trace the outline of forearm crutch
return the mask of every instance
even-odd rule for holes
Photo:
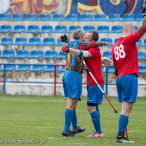
[[[105,93],[101,87],[92,74],[86,64],[84,60],[85,59],[81,59],[83,60],[83,63],[86,69],[89,73],[99,88],[108,101],[112,107],[114,109],[115,113],[119,113],[118,112],[114,107]]]

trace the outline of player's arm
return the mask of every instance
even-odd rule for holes
[[[146,5],[143,9],[144,17],[143,15],[144,19],[143,22],[143,26],[141,27],[136,31],[139,39],[143,36],[146,31]]]
[[[70,52],[76,55],[82,57],[80,58],[85,58],[92,57],[91,53],[87,51],[79,50],[71,48],[69,48]]]

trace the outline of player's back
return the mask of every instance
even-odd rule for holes
[[[116,42],[112,48],[112,55],[115,66],[118,74],[117,75],[117,79],[120,76],[128,74],[131,74],[136,73],[138,76],[138,57],[137,52],[136,41],[138,41],[138,37],[136,32],[126,37],[120,37],[118,41]]]

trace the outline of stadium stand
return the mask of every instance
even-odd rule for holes
[[[108,21],[120,21],[121,20],[120,15],[121,14],[109,14],[108,17]]]
[[[31,37],[33,38],[29,38],[29,45],[41,45],[41,39],[38,37]]]
[[[73,25],[69,26],[68,34],[69,33],[71,33],[77,29],[81,28],[81,26],[77,25]]]
[[[54,72],[54,63],[49,63],[51,64],[47,64],[45,70],[43,71],[50,72]]]
[[[78,21],[79,17],[78,14],[70,14],[66,16],[65,19],[67,21]]]
[[[54,60],[57,56],[57,51],[52,50],[48,50],[44,53],[46,54],[42,57],[45,59],[49,59],[54,58]]]
[[[101,25],[97,27],[97,32],[100,33],[109,33],[110,32],[109,27],[110,26],[105,25]]]
[[[136,19],[134,20],[139,21],[143,21],[143,14],[141,13],[136,15]]]
[[[61,52],[63,51],[60,51],[58,57],[57,55],[56,59],[65,59],[67,57]]]
[[[101,57],[106,57],[110,59],[112,59],[112,51],[105,51],[104,53],[103,51],[103,56]]]
[[[53,31],[53,27],[50,25],[44,25],[42,26],[41,27],[41,31],[39,32],[44,33],[52,33]]]
[[[60,21],[65,20],[64,18],[64,14],[55,14],[54,13],[53,18],[52,20],[56,21]]]
[[[54,45],[62,46],[66,44],[65,42],[60,42],[59,38],[58,40],[57,38],[57,43]]]
[[[122,30],[123,26],[117,25],[116,26],[112,26],[111,31],[111,33],[122,33]]]
[[[10,19],[10,14],[3,13],[5,14],[0,14],[0,21],[9,21]]]
[[[37,71],[41,72],[39,71],[44,71],[45,69],[45,65],[39,64],[34,64],[32,67],[31,71],[35,72]]]
[[[25,25],[15,25],[13,31],[13,33],[17,33],[26,32],[25,27]]]
[[[138,60],[144,59],[145,57],[145,53],[140,51],[138,51]]]
[[[120,39],[118,38],[117,37],[114,41],[114,44]]]
[[[27,29],[27,33],[39,33],[39,26],[37,25],[29,25]]]
[[[39,17],[39,21],[47,21],[51,20],[51,16],[52,15],[48,14],[43,13],[45,14],[40,14]]]
[[[24,19],[24,14],[13,14],[12,17],[12,19],[10,20],[15,21],[23,21]]]
[[[16,37],[15,44],[16,45],[27,45],[27,38],[21,37],[17,38]]]
[[[18,50],[16,56],[13,58],[25,59],[23,58],[28,58],[29,54],[28,50]]]
[[[110,65],[108,68],[108,72],[110,73],[114,73],[115,71],[114,67],[112,66],[114,65]]]
[[[29,64],[19,64],[18,67],[19,68],[15,70],[17,71],[30,71],[31,65]]]
[[[26,14],[25,19],[25,21],[36,21],[37,19],[37,14],[32,14],[34,13],[30,14]]]
[[[41,45],[55,45],[55,39],[51,37],[49,38],[44,38],[43,40],[43,44]]]
[[[146,64],[140,64],[139,67],[139,73],[146,73]]]
[[[122,19],[122,21],[134,21],[135,19],[135,15],[133,14],[123,14]]]
[[[3,37],[1,40],[1,45],[12,45],[13,43],[13,38],[11,37]]]
[[[95,31],[95,26],[89,25],[85,25],[87,26],[83,26],[83,29],[86,33],[90,31]]]
[[[144,39],[143,46],[146,46],[146,39]]]
[[[27,58],[39,58],[37,59],[42,58],[43,58],[43,51],[39,50],[33,50],[30,52],[30,56]]]
[[[13,64],[7,64],[6,62],[5,66],[5,70],[8,71],[15,71],[16,69],[16,65],[12,63]]]
[[[79,20],[82,21],[91,21],[92,19],[92,15],[90,14],[82,14],[81,16],[80,14]]]
[[[93,20],[96,21],[106,21],[106,15],[104,14],[98,14],[94,15],[94,16]]]
[[[12,26],[10,25],[1,25],[0,32],[3,33],[7,33],[12,32]]]
[[[58,33],[66,33],[67,32],[67,28],[66,25],[58,25],[56,26],[55,27],[55,31],[53,32]]]
[[[142,42],[140,38],[139,41],[136,42],[137,47],[138,46],[142,46]]]
[[[108,43],[108,45],[112,45],[112,39],[110,38],[101,38],[100,41],[103,41]]]
[[[12,58],[16,55],[14,55],[14,50],[10,49],[6,49],[2,52],[4,53],[0,56],[0,58]]]
[[[56,69],[58,72],[64,72],[65,70],[65,66],[57,66]]]

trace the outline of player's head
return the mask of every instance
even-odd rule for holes
[[[85,41],[85,33],[82,29],[78,29],[74,31],[73,34],[73,39],[78,40]]]
[[[124,37],[128,36],[133,33],[135,32],[134,26],[130,23],[126,24],[123,26],[123,35]]]
[[[86,35],[86,41],[90,41],[88,42],[93,41],[98,41],[99,37],[98,33],[95,31],[89,31]]]

